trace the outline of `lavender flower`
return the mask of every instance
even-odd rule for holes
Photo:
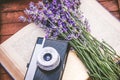
[[[81,33],[80,28],[76,23],[76,21],[71,18],[71,14],[72,12],[77,12],[77,13],[75,13],[75,17],[80,14],[78,14],[78,13],[77,10],[80,4],[80,0],[62,0],[64,1],[58,0],[43,0],[43,4],[42,2],[38,2],[35,6],[35,3],[31,2],[30,1],[29,8],[24,11],[27,16],[28,14],[28,19],[24,18],[25,20],[21,19],[24,21],[34,22],[35,24],[40,25],[41,29],[42,28],[45,30],[46,34],[46,38],[54,38],[54,39],[61,35],[63,32],[65,35],[65,39],[70,40],[74,38],[76,39],[80,37]],[[43,26],[41,27],[41,23]],[[86,23],[87,23],[88,26],[88,23],[84,21]],[[87,24],[83,24],[85,25]]]
[[[70,10],[70,12],[74,11],[79,8],[80,4],[80,0],[63,0],[63,4],[65,5],[69,12]],[[62,2],[62,1],[61,0],[61,2]]]
[[[20,21],[26,22],[27,19],[25,18],[27,17],[21,16],[19,18]]]
[[[38,8],[42,9],[43,7],[44,9],[44,5],[43,2],[39,1],[37,4]]]
[[[73,31],[74,29],[78,29],[80,27],[78,26],[77,26],[75,21],[71,18],[71,15],[69,10],[71,9],[73,12],[79,7],[75,7],[80,5],[80,1],[78,0],[73,0],[75,1],[69,0],[63,0],[62,2],[59,0],[51,0],[53,1],[47,0],[43,0],[43,3],[39,1],[35,6],[35,3],[31,2],[30,1],[29,8],[24,11],[27,16],[28,14],[28,18],[23,18],[26,19],[22,21],[24,21],[33,22],[38,25],[41,24],[45,25],[41,27],[45,29],[46,29],[47,38],[52,38],[53,36],[57,38],[60,34],[61,33],[66,33],[66,37],[69,36],[70,36],[69,33],[72,33],[73,36],[71,37],[78,38],[81,36],[79,35],[80,36],[74,36],[76,35],[78,35],[79,31],[76,33],[70,32]],[[73,30],[69,30],[67,26],[73,26],[74,28],[72,28]],[[85,22],[84,20],[85,24],[83,25],[88,25],[87,21]],[[64,7],[65,5],[67,8],[67,12],[66,9]],[[86,29],[90,30],[89,29],[88,26]],[[47,30],[51,30],[50,32]],[[58,28],[56,27],[57,25],[58,27]],[[71,39],[73,38],[68,38]],[[68,24],[69,22],[69,25]],[[49,34],[51,35],[48,35]]]

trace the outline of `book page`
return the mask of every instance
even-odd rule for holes
[[[25,63],[28,63],[31,56],[32,52],[34,48],[35,43],[37,39],[37,37],[44,37],[45,33],[37,26],[34,24],[32,23],[30,24],[22,29],[23,30],[18,31],[17,33],[7,40],[0,45],[5,49],[5,50],[7,54],[7,55],[16,65],[17,63],[17,67],[18,65],[23,74],[25,74],[27,68],[26,66],[27,64]]]

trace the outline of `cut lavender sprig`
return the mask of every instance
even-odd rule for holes
[[[25,22],[27,21],[26,17],[22,16],[21,17],[20,15],[19,20]]]
[[[82,61],[85,65],[88,70],[88,73],[91,79],[94,80],[120,80],[120,66],[114,62],[114,58],[115,60],[116,56],[119,57],[114,50],[114,49],[104,42],[100,42],[91,35],[90,32],[89,24],[87,20],[82,14],[78,9],[81,3],[80,4],[80,0],[43,0],[43,4],[42,2],[39,2],[36,4],[32,2],[29,4],[29,8],[24,11],[27,16],[27,18],[26,18],[22,16],[21,15],[20,20],[23,20],[23,22],[27,21],[28,22],[33,22],[41,27],[46,33],[46,38],[49,38],[56,39],[60,38],[68,40],[70,44],[77,53],[78,56]]]

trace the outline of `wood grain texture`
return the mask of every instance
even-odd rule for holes
[[[98,0],[99,3],[104,7],[114,16],[118,19],[120,20],[120,8],[119,7],[120,3],[119,5],[120,0]]]
[[[11,23],[9,24],[2,24],[1,27],[2,25],[1,30],[1,35],[5,35],[14,34],[19,30],[23,28],[27,23]]]
[[[120,20],[120,15],[118,11],[117,12],[115,11],[116,12],[111,12],[111,13],[116,19]]]
[[[107,10],[112,11],[118,11],[118,4],[116,0],[111,0],[113,1],[107,1],[101,2],[101,6],[102,4]]]
[[[1,17],[1,24],[16,23],[20,22],[19,19],[20,15],[24,15],[23,11],[17,11],[19,12],[15,11],[17,12],[10,12],[4,13],[0,13]]]
[[[100,2],[109,1],[114,1],[112,0],[96,0]]]
[[[120,15],[120,0],[118,0],[118,4],[119,10],[119,17]]]
[[[1,35],[0,42],[3,42],[12,36],[12,34],[8,34],[10,35]]]
[[[0,65],[0,80],[12,80],[11,75],[10,77],[7,73],[6,75],[7,71],[6,72],[1,64]]]
[[[11,1],[7,1],[1,4],[0,11],[1,12],[9,12],[22,11],[26,8],[27,8],[30,1],[37,2],[39,1],[37,0],[21,0],[23,1],[17,0],[13,0]],[[42,0],[38,0],[40,1]]]

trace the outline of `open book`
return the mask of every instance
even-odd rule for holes
[[[35,43],[37,39],[37,37],[44,37],[45,34],[44,34],[43,30],[39,28],[39,27],[32,23],[28,25],[21,30],[19,31],[14,35],[3,43],[1,44],[0,49],[0,60],[2,64],[13,77],[14,78],[17,80],[23,80],[27,69],[27,63],[29,63],[30,59],[31,56],[35,45]],[[67,73],[68,69],[70,72],[68,73],[74,74],[74,72],[76,73],[76,72],[80,74],[81,72],[81,80],[83,75],[84,77],[85,75],[84,79],[87,79],[88,77],[87,72],[86,74],[86,70],[84,66],[77,57],[75,53],[71,51],[70,50],[68,57],[66,68],[66,70],[64,74],[66,73],[66,75],[71,76],[67,74],[68,72]],[[66,80],[66,76],[63,76],[64,80]],[[71,66],[71,64],[74,64],[74,66]],[[73,70],[74,70],[74,71],[70,71]],[[82,74],[83,73],[85,74]]]
[[[35,24],[31,23],[19,31],[10,38],[4,42],[0,45],[0,62],[12,76],[14,79],[19,80],[23,80],[27,69],[27,63],[29,62],[34,46],[37,39],[37,37],[44,37],[45,34],[44,31],[37,26]],[[102,39],[106,41],[108,43],[119,53],[120,51],[120,22],[117,20],[108,12],[95,0],[81,0],[82,4],[81,6],[81,10],[83,11],[85,16],[88,20],[90,25],[91,25],[91,34],[101,41]],[[65,80],[84,80],[88,79],[87,69],[84,66],[82,62],[78,58],[74,52],[70,51],[68,57],[67,63],[65,69],[64,74],[62,79]]]

